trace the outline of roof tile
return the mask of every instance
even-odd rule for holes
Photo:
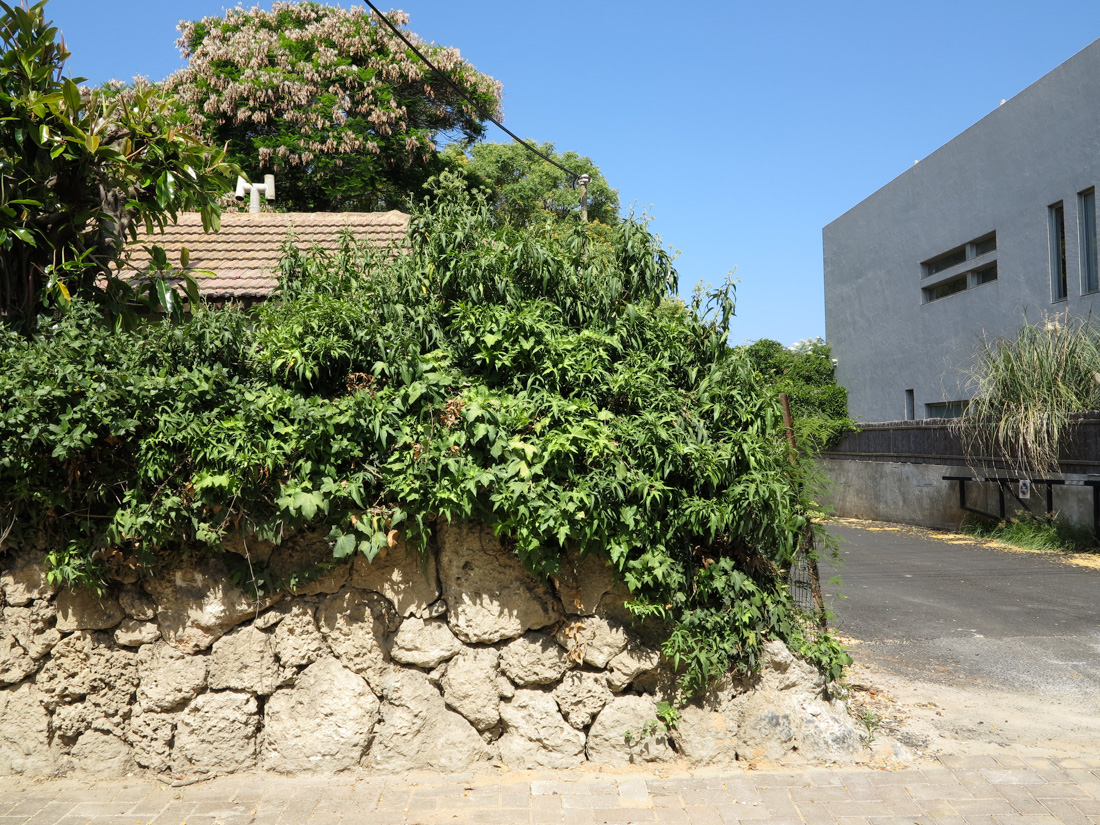
[[[356,238],[380,247],[399,246],[405,238],[409,216],[397,210],[383,213],[250,213],[228,212],[222,214],[220,232],[204,233],[199,213],[182,213],[176,224],[166,226],[164,232],[145,235],[129,247],[130,256],[120,275],[131,278],[149,268],[150,256],[143,246],[157,243],[163,247],[172,261],[178,260],[181,249],[186,247],[189,253],[189,267],[214,271],[217,278],[197,278],[203,296],[214,300],[267,298],[277,285],[276,275],[284,241],[292,234],[301,247],[319,246],[328,250],[336,250],[341,230],[349,229]]]

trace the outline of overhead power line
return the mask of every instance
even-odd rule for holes
[[[369,0],[364,0],[367,6],[412,50],[414,54],[442,80],[464,99],[473,106],[478,113],[485,119],[490,121],[526,149],[572,177],[574,186],[581,176],[552,159],[527,141],[521,138],[505,126],[497,119],[483,112],[476,101],[447,75],[432,64],[427,58],[404,34],[398,27]]]

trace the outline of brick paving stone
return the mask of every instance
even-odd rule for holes
[[[1061,784],[1047,783],[1039,786],[1034,786],[1029,788],[1031,794],[1037,799],[1068,799],[1087,798],[1089,794],[1077,786],[1072,784]]]
[[[836,825],[836,819],[828,809],[826,803],[822,802],[811,802],[807,803],[798,803],[798,810],[804,822],[808,825]]]
[[[879,771],[871,772],[870,781],[874,784],[880,786],[898,786],[911,784],[926,781],[917,770],[913,769],[908,770],[890,771]]]
[[[772,813],[785,813],[784,809],[794,805],[790,792],[787,788],[767,788],[756,791],[761,801]]]
[[[757,802],[762,799],[761,793],[755,785],[746,777],[734,777],[729,775],[722,777],[722,788],[731,794],[736,801],[747,802]]]
[[[561,796],[563,808],[570,809],[578,808],[590,810],[617,807],[618,795],[606,794],[570,794]]]
[[[814,786],[805,788],[791,788],[790,793],[794,803],[838,801],[851,800],[851,796],[844,786]]]
[[[843,770],[820,768],[811,768],[806,771],[807,776],[813,785],[818,786],[843,786],[853,773]],[[863,775],[862,771],[857,775]]]
[[[830,813],[839,819],[843,817],[864,817],[886,813],[885,803],[875,801],[857,800],[829,802],[825,805]]]
[[[1051,815],[994,815],[994,821],[999,825],[1060,825],[1058,819]]]
[[[988,769],[981,771],[991,784],[1001,784],[1032,785],[1043,784],[1047,781],[1032,768],[1026,767],[1016,768]]]
[[[1079,768],[1088,769],[1100,769],[1100,758],[1094,757],[1075,757],[1071,758],[1059,760],[1059,764],[1065,769],[1075,769]]]
[[[753,784],[758,788],[783,788],[806,787],[812,785],[808,775],[796,773],[782,773],[778,772],[757,774],[753,776]]]
[[[694,805],[684,808],[691,825],[725,825],[724,821],[717,807],[713,805],[698,806]]]
[[[186,821],[193,808],[193,804],[176,801],[169,803],[156,817],[150,820],[158,825],[177,825]]]
[[[1000,815],[1019,814],[1013,804],[1007,800],[999,798],[997,799],[975,799],[971,800],[961,799],[951,799],[951,805],[959,814],[964,816],[970,814],[978,815],[985,814]]]
[[[775,814],[762,804],[741,803],[736,802],[717,807],[725,822],[750,823],[759,823],[763,821],[770,823],[774,820]],[[793,803],[786,815],[791,816],[797,816]]]
[[[666,793],[654,794],[650,788],[651,795],[649,797],[651,805],[655,808],[676,808],[678,809],[683,807],[683,802],[679,794],[673,793]]]
[[[671,825],[690,825],[690,821],[687,814],[680,805],[674,808],[654,808],[655,821],[659,823]]]
[[[916,784],[904,786],[910,795],[916,800],[933,799],[974,799],[973,793],[960,784],[949,785],[943,784]]]
[[[1062,825],[1088,825],[1089,817],[1080,811],[1071,800],[1059,800],[1052,799],[1042,802],[1048,812],[1056,817]]]
[[[685,799],[693,805],[699,806],[708,805],[720,805],[727,804],[735,799],[733,794],[727,791],[706,789],[708,790],[693,791],[685,795]]]
[[[1040,814],[1046,812],[1046,808],[1036,798],[1033,793],[1037,786],[1002,785],[996,787],[997,794],[1011,804],[1015,812],[1021,814]]]
[[[882,798],[883,786],[875,784],[871,781],[870,777],[865,774],[850,775],[845,782],[844,785],[853,800],[879,800]]]
[[[563,825],[596,825],[596,821],[591,809],[564,809],[562,813],[562,819]]]
[[[962,769],[997,768],[999,764],[993,756],[987,755],[946,755],[939,758],[939,762],[945,767],[955,770]]]
[[[622,825],[626,823],[651,823],[656,821],[656,813],[651,809],[643,809],[635,808],[631,809],[613,808],[611,809],[593,809],[593,815],[598,823],[607,823],[611,825]]]
[[[645,781],[639,777],[632,779],[621,779],[618,783],[618,791],[620,798],[625,800],[640,801],[647,801],[649,798],[649,791]]]
[[[921,799],[917,803],[925,815],[935,818],[959,818],[960,816],[949,801],[941,799]]]

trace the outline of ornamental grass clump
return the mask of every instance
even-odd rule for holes
[[[1059,451],[1071,431],[1075,414],[1100,409],[1100,336],[1091,321],[1072,319],[1067,316],[1047,316],[1038,324],[1025,324],[1014,339],[982,340],[971,372],[974,394],[962,417],[955,424],[971,462],[978,466],[988,459],[1001,460],[1013,471],[1025,477],[1040,477],[1057,472]]]
[[[54,580],[99,587],[122,567],[156,576],[200,554],[222,553],[229,538],[279,539],[290,530],[327,529],[334,559],[376,555],[398,530],[423,548],[439,520],[483,522],[505,537],[528,568],[539,576],[555,572],[566,549],[605,558],[633,593],[632,610],[667,622],[666,653],[679,667],[686,696],[727,670],[754,671],[767,638],[783,639],[836,678],[845,656],[827,634],[808,641],[784,580],[808,520],[802,481],[789,462],[776,398],[744,355],[726,344],[733,307],[730,286],[687,305],[673,299],[677,276],[667,253],[641,223],[627,219],[589,247],[583,225],[501,226],[484,201],[445,176],[412,220],[406,249],[388,258],[347,240],[335,256],[291,250],[283,263],[281,295],[255,310],[196,306],[190,320],[113,333],[84,305],[31,339],[8,334],[0,344],[0,476],[7,549],[32,534],[46,533]],[[255,584],[266,577],[255,565],[241,574]]]

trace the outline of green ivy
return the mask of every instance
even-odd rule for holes
[[[55,579],[98,587],[120,565],[157,574],[198,553],[219,553],[230,534],[277,540],[290,529],[327,528],[334,558],[376,554],[398,528],[423,547],[439,519],[479,521],[493,527],[536,575],[555,572],[566,549],[606,557],[634,594],[633,611],[667,622],[666,654],[680,667],[685,696],[700,689],[722,671],[756,669],[766,639],[782,638],[834,676],[844,655],[830,640],[810,646],[784,581],[808,515],[800,479],[789,465],[778,406],[748,357],[725,344],[734,303],[730,285],[687,306],[673,299],[677,279],[669,256],[641,222],[627,220],[604,235],[611,241],[589,249],[582,227],[499,228],[485,203],[444,179],[412,222],[406,252],[387,258],[346,238],[338,254],[287,251],[278,298],[255,310],[196,308],[190,320],[115,332],[79,301],[69,315],[31,339],[0,330],[0,488],[5,491],[1,528],[14,521],[9,547],[31,532],[45,532]]]

